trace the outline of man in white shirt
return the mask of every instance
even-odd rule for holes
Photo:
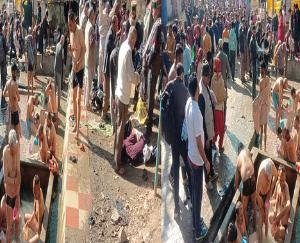
[[[190,81],[188,86],[190,97],[186,104],[185,111],[185,115],[188,138],[188,160],[191,168],[192,186],[192,204],[193,226],[195,230],[195,240],[203,239],[207,234],[208,230],[204,223],[202,218],[200,217],[201,213],[201,206],[203,190],[203,164],[209,174],[210,169],[210,164],[205,154],[204,145],[204,139],[203,118],[197,102],[199,94],[199,89],[198,82],[196,77],[192,77]]]
[[[121,160],[122,147],[124,136],[125,125],[127,121],[128,108],[130,101],[131,88],[131,84],[138,84],[140,81],[139,73],[135,72],[133,63],[132,58],[132,51],[135,45],[137,37],[137,33],[135,27],[131,27],[126,41],[122,43],[119,53],[118,62],[118,70],[117,85],[115,93],[117,109],[117,130],[114,147],[115,151],[116,173],[123,175],[125,171],[124,172],[123,164]]]

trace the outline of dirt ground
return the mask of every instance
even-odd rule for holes
[[[114,171],[113,146],[114,137],[107,134],[102,130],[93,128],[89,129],[88,138],[91,144],[92,151],[89,157],[91,164],[91,186],[93,198],[92,205],[92,210],[90,214],[90,228],[89,230],[90,242],[119,242],[121,238],[130,242],[161,242],[161,211],[160,188],[158,190],[158,197],[154,196],[153,184],[155,171],[155,164],[146,167],[148,178],[147,182],[142,178],[144,165],[137,167],[133,167],[129,165],[125,166],[126,173],[124,177],[118,176]],[[94,124],[99,125],[100,117],[99,115],[89,113],[89,125]],[[126,235],[120,236],[123,230]]]

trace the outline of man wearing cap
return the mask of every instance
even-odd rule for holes
[[[89,110],[90,108],[89,104],[90,100],[90,94],[92,82],[95,75],[96,65],[96,52],[97,42],[95,25],[96,17],[95,13],[92,7],[88,11],[88,20],[85,31],[85,44],[86,48],[85,59],[85,81],[86,85],[85,86],[84,104]]]
[[[12,77],[6,84],[3,92],[4,96],[9,98],[9,103],[8,101],[10,113],[10,122],[11,128],[15,129],[17,134],[18,140],[21,136],[20,117],[19,113],[20,109],[18,102],[20,101],[20,97],[18,89],[18,86],[16,78],[18,70],[17,64],[13,63],[11,67],[11,71]]]
[[[159,74],[162,66],[161,45],[162,28],[161,19],[161,7],[160,0],[152,0],[152,16],[155,22],[154,23],[151,31],[146,43],[145,48],[143,54],[143,62],[144,70],[151,69],[151,79],[147,80],[147,91],[148,103],[147,101],[148,107],[148,114],[147,129],[146,134],[149,138],[152,132],[153,120],[153,112],[155,100],[155,96],[156,86]]]
[[[214,130],[214,122],[213,107],[212,92],[209,87],[209,85],[211,74],[209,63],[205,62],[202,69],[202,77],[200,81],[200,93],[198,101],[199,107],[203,117],[203,122],[205,143],[204,147],[206,156],[210,164],[210,171],[207,173],[205,170],[205,180],[207,189],[209,190],[213,189],[212,182],[217,179],[218,175],[214,170],[212,163],[212,145],[213,139],[215,135]]]

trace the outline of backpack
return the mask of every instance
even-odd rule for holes
[[[173,85],[174,84],[170,83],[165,90],[162,95],[161,102],[161,112],[160,117],[161,115],[162,136],[163,136],[165,140],[169,145],[173,143],[174,140],[175,122],[173,111],[173,102],[172,93]]]

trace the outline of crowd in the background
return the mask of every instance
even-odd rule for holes
[[[20,95],[18,89],[20,74],[22,70],[22,63],[25,63],[27,89],[26,124],[29,134],[34,136],[34,144],[38,146],[38,160],[48,165],[50,171],[56,174],[58,170],[56,133],[58,125],[58,113],[61,108],[60,100],[65,81],[64,77],[68,76],[69,85],[72,90],[73,114],[65,119],[70,119],[76,139],[80,139],[79,134],[81,111],[82,107],[81,100],[83,96],[84,108],[92,112],[101,112],[102,122],[111,123],[115,134],[115,172],[121,175],[125,174],[124,165],[128,158],[130,163],[143,153],[144,145],[150,142],[153,125],[155,121],[154,110],[157,105],[157,84],[160,80],[162,43],[161,4],[160,0],[146,1],[145,10],[137,7],[144,6],[134,1],[81,1],[77,4],[73,1],[67,1],[64,5],[65,22],[55,24],[51,16],[51,12],[43,2],[38,2],[37,12],[33,11],[32,1],[22,1],[22,13],[16,12],[8,16],[6,8],[1,11],[0,22],[0,58],[1,80],[1,106],[9,110],[9,128],[8,145],[4,148],[3,159],[5,194],[0,207],[1,223],[0,232],[1,240],[19,239],[20,185],[20,140],[24,135],[20,125]],[[35,177],[33,189],[35,197],[35,210],[33,214],[25,216],[25,226],[23,230],[24,239],[34,243],[39,240],[44,209],[44,202],[39,187],[39,179]],[[38,80],[37,70],[43,70],[44,61],[50,53],[54,53],[53,76],[49,78],[44,90],[47,101],[46,112],[37,113],[36,108],[39,104],[41,99],[34,91]],[[131,104],[136,111],[138,100],[142,105],[148,104],[147,108],[146,132],[143,134],[132,127],[128,128],[129,112]],[[11,78],[7,81],[7,66],[11,64]],[[147,159],[142,158],[142,162],[147,162],[151,156],[151,150],[147,155]],[[36,234],[32,237],[28,235],[29,228]],[[131,102],[132,87],[135,101]],[[134,137],[134,142],[131,138],[127,144],[126,139]],[[68,59],[71,63],[71,68],[68,67]],[[144,19],[137,18],[142,15]]]
[[[289,135],[287,126],[283,125],[284,135],[282,135],[280,126],[287,110],[291,108],[284,103],[283,94],[288,87],[287,72],[287,61],[298,59],[299,55],[299,47],[300,13],[297,4],[289,10],[282,4],[280,11],[269,17],[260,9],[251,9],[251,5],[240,5],[235,1],[215,1],[185,1],[184,8],[184,15],[168,23],[166,41],[162,55],[163,59],[162,84],[164,91],[162,97],[162,131],[166,142],[171,146],[172,154],[172,164],[169,177],[170,183],[173,189],[174,203],[174,218],[179,221],[181,212],[179,201],[179,175],[181,167],[184,188],[186,193],[186,203],[191,201],[194,233],[196,240],[204,238],[207,234],[208,230],[201,216],[201,205],[203,189],[203,172],[206,187],[208,191],[213,191],[215,182],[218,178],[218,174],[213,165],[213,150],[220,154],[224,154],[224,136],[226,129],[228,87],[236,86],[239,78],[243,86],[250,81],[253,104],[253,117],[255,130],[260,140],[258,146],[266,151],[267,137],[267,127],[270,109],[272,103],[276,112],[276,129],[280,128],[281,147],[281,157],[290,161],[290,157],[296,162],[296,149],[298,142]],[[229,242],[241,242],[242,236],[255,241],[248,233],[249,226],[246,213],[246,209],[249,199],[260,209],[260,228],[270,220],[264,210],[271,197],[280,197],[289,198],[282,191],[286,186],[282,181],[277,181],[282,186],[280,194],[273,195],[274,187],[262,188],[260,192],[256,189],[256,184],[260,185],[264,183],[261,178],[254,178],[253,161],[251,173],[245,175],[247,164],[252,159],[250,155],[242,159],[243,171],[238,173],[236,190],[240,181],[240,173],[244,184],[245,196],[241,198],[243,210],[239,210],[241,217],[236,219],[247,222],[242,232],[238,227],[239,239],[230,236]],[[284,238],[285,227],[281,217],[289,214],[289,200],[285,200],[282,204],[277,206],[282,208],[282,213],[275,212],[276,216],[270,216],[273,238],[280,239]],[[266,168],[269,180],[272,181],[272,163],[267,162]],[[297,121],[298,117],[295,113],[288,121],[298,128]],[[271,80],[272,68],[276,73],[276,82],[272,85]],[[296,91],[292,90],[292,97],[296,96]],[[266,170],[262,165],[260,170]],[[272,182],[276,183],[275,176]],[[282,174],[281,179],[286,180]],[[180,163],[180,158],[185,163]],[[259,236],[262,237],[261,230]]]

